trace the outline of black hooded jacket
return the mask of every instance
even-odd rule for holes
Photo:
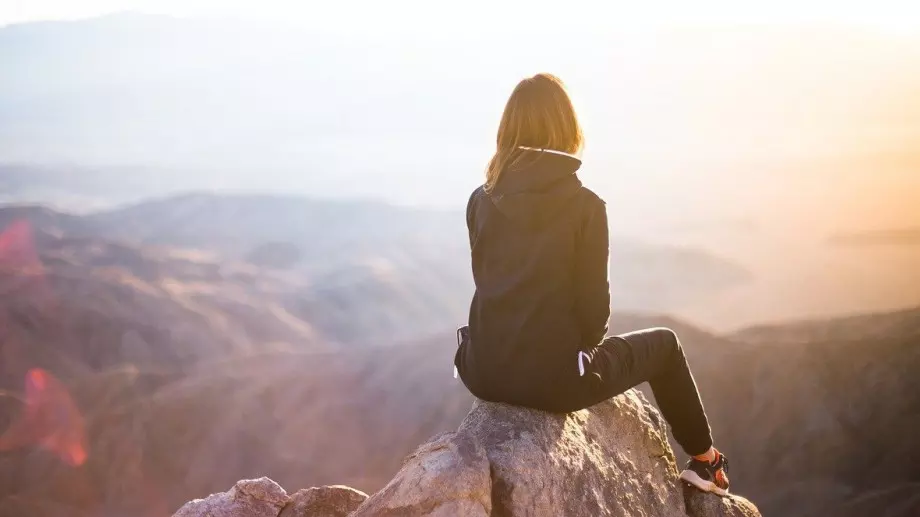
[[[489,193],[482,187],[473,192],[466,209],[475,291],[469,313],[469,339],[459,348],[454,362],[464,383],[476,397],[553,411],[565,407],[571,391],[582,389],[578,366],[578,351],[594,348],[606,335],[609,315],[608,232],[605,202],[582,185],[575,173],[582,163],[576,158],[558,153],[522,150],[516,167],[503,172],[494,188]]]

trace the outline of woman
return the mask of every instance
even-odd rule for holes
[[[623,392],[643,382],[649,382],[657,402],[678,443],[692,458],[679,477],[703,490],[725,495],[729,487],[726,458],[712,446],[711,432],[698,391],[677,336],[669,329],[657,328],[606,338],[609,317],[608,230],[605,202],[582,185],[577,175],[584,138],[572,105],[561,81],[548,73],[521,80],[507,102],[498,132],[496,151],[488,165],[485,184],[472,193],[466,210],[476,291],[471,304],[468,327],[460,329],[460,343],[454,363],[467,389],[481,399],[520,405],[553,412],[569,412],[586,408]]]

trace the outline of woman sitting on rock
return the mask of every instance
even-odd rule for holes
[[[488,165],[485,183],[471,195],[466,212],[475,288],[467,327],[461,328],[455,366],[466,387],[476,396],[487,401],[504,402],[552,412],[569,412],[583,409],[615,396],[643,382],[649,382],[658,405],[680,446],[692,457],[680,478],[703,490],[726,494],[729,487],[726,458],[713,447],[709,423],[678,337],[670,329],[656,328],[606,338],[610,309],[608,269],[609,239],[605,202],[582,184],[577,175],[584,136],[562,82],[552,75],[540,74],[520,81],[507,102],[497,134],[497,150]]]

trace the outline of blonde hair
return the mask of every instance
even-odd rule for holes
[[[507,101],[498,130],[496,142],[496,150],[487,167],[485,188],[488,192],[495,186],[504,170],[515,165],[522,154],[517,150],[522,147],[543,150],[554,150],[574,155],[583,149],[584,137],[572,103],[561,80],[555,76],[544,72],[519,82]]]

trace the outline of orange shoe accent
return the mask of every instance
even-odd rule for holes
[[[723,469],[719,469],[719,470],[715,472],[714,477],[715,477],[714,481],[717,486],[723,489],[727,489],[729,486],[729,480]]]

